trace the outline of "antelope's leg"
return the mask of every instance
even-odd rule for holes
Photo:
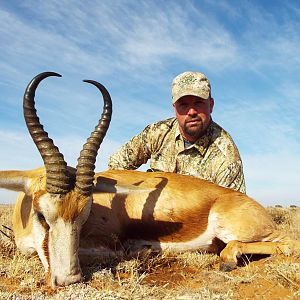
[[[277,254],[283,254],[287,256],[292,255],[300,255],[300,242],[293,240],[288,240],[280,242],[255,242],[245,243],[237,241],[230,241],[220,254],[220,270],[225,271],[230,271],[236,267],[237,263],[237,258],[244,254],[270,254],[268,255]]]

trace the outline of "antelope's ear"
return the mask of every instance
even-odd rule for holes
[[[4,188],[10,190],[19,192],[23,192],[28,195],[32,194],[37,190],[45,188],[45,170],[42,168],[29,171],[10,170],[8,171],[0,171],[0,188]]]

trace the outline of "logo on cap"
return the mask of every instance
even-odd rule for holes
[[[210,99],[210,93],[211,89],[209,81],[205,75],[199,72],[185,72],[181,74],[174,78],[172,85],[172,100],[173,104],[183,96],[191,95],[199,97],[203,99]]]

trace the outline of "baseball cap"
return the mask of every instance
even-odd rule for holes
[[[189,71],[180,74],[173,79],[172,86],[172,100],[173,104],[182,97],[189,95],[197,96],[203,99],[210,99],[210,94],[211,88],[210,83],[206,76],[202,73],[198,72],[193,72]]]

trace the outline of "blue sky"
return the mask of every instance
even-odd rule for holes
[[[98,155],[96,169],[100,171],[106,169],[108,158],[117,148],[143,129],[147,124],[172,116],[171,95],[171,83],[173,78],[183,71],[192,70],[205,73],[211,82],[215,106],[212,118],[229,132],[239,148],[243,160],[248,194],[266,206],[278,204],[286,206],[300,203],[300,120],[300,1],[294,1],[147,1],[69,1],[64,0],[26,1],[2,1],[0,5],[0,142],[0,169],[30,169],[42,165],[42,160],[27,132],[22,113],[22,99],[25,87],[36,74],[45,71],[53,71],[63,74],[62,78],[53,77],[42,82],[36,94],[37,110],[46,130],[64,155],[68,164],[74,166],[83,144],[96,124],[102,110],[102,99],[96,89],[81,80],[86,79],[97,80],[106,86],[111,95],[114,107],[112,123]],[[0,202],[13,202],[16,194],[0,190]]]

